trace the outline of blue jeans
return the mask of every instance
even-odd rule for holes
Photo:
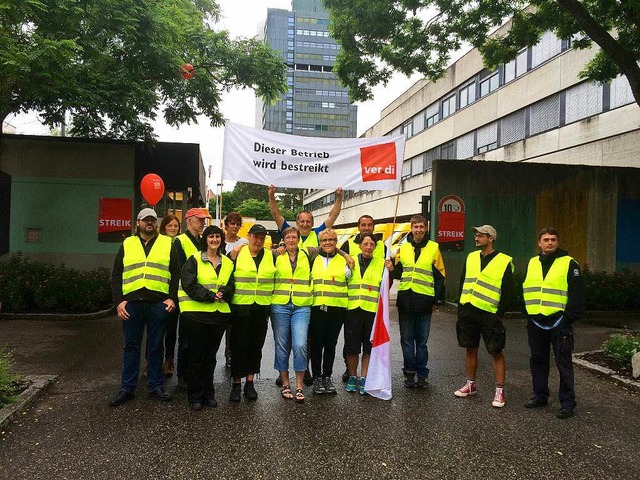
[[[418,377],[427,378],[429,373],[427,366],[428,360],[428,353],[427,342],[429,335],[432,312],[399,312],[399,322],[404,365],[403,369],[405,373],[417,373]]]
[[[279,371],[288,371],[289,367],[289,358],[291,350],[293,350],[293,362],[294,370],[298,372],[307,370],[307,339],[310,316],[310,307],[306,306],[295,306],[290,302],[285,305],[271,305],[271,317],[275,348],[275,353],[274,368]]]
[[[148,363],[148,390],[152,390],[163,386],[164,380],[162,370],[163,355],[164,351],[163,342],[168,314],[165,303],[159,302],[138,302],[134,301],[126,303],[126,310],[131,317],[127,320],[122,321],[125,344],[123,356],[123,364],[121,380],[121,389],[132,393],[136,390],[139,374],[141,347],[144,330],[146,325],[147,332],[146,355]]]

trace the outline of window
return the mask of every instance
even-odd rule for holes
[[[521,140],[525,138],[525,129],[526,109],[522,109],[511,114],[501,119],[501,140],[500,145],[502,146]]]
[[[560,104],[559,95],[557,94],[533,104],[530,108],[530,135],[534,135],[558,127],[560,118]]]
[[[505,84],[526,73],[527,69],[527,51],[528,50],[524,49],[520,51],[515,59],[509,62],[504,65],[504,82]]]
[[[465,159],[470,158],[474,156],[474,131],[460,137],[456,141],[456,157],[460,159]]]
[[[456,110],[456,99],[455,95],[452,95],[442,101],[442,119],[443,119],[454,113]]]
[[[440,149],[441,148],[437,147],[427,151],[425,154],[425,171],[431,171],[433,167],[433,161],[438,159],[440,155]]]
[[[480,154],[497,148],[497,128],[498,124],[496,121],[477,130],[477,153]]]
[[[411,160],[406,160],[403,162],[402,169],[402,180],[404,180],[410,177],[411,175]]]
[[[409,138],[413,136],[413,125],[412,121],[410,121],[402,125],[402,133],[405,134],[406,138]]]
[[[612,81],[610,91],[610,107],[615,108],[635,102],[629,83],[626,76],[619,76]]]
[[[425,111],[425,123],[427,128],[433,125],[438,122],[439,118],[439,104],[436,102],[428,107]]]
[[[424,170],[424,155],[422,154],[411,159],[411,175],[414,176],[421,174]]]
[[[590,82],[585,82],[574,86],[566,91],[565,114],[565,123],[570,123],[602,112],[603,102],[602,85]]]
[[[475,101],[475,82],[461,88],[459,92],[459,96],[460,102],[459,101],[460,109]]]
[[[440,158],[443,159],[455,159],[455,141],[451,141],[442,145],[440,148],[441,152],[440,153]]]
[[[412,118],[413,128],[414,134],[418,134],[420,132],[425,129],[424,128],[425,113],[423,110]]]
[[[490,76],[480,82],[480,97],[484,97],[495,90],[499,87],[499,72],[495,72]]]
[[[541,37],[539,42],[531,48],[532,52],[532,67],[535,67],[543,63],[562,52],[562,41],[555,36],[551,31],[546,31]]]

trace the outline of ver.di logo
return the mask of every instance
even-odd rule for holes
[[[392,180],[397,178],[396,165],[396,147],[394,142],[365,147],[360,148],[360,154],[362,177],[363,182],[383,180]]]

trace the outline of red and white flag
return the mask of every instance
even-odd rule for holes
[[[365,391],[375,397],[384,400],[390,400],[392,396],[391,367],[391,345],[389,331],[389,324],[390,320],[389,309],[389,271],[385,268],[383,272],[378,303],[378,307],[372,330],[370,339],[372,343],[372,348],[365,386]],[[387,259],[391,248],[387,248]]]

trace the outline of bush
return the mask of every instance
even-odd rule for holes
[[[14,394],[13,382],[16,381],[17,377],[9,372],[12,363],[11,358],[11,354],[4,348],[0,348],[0,408],[15,401],[17,397]]]
[[[91,271],[81,271],[69,268],[63,265],[59,266],[51,264],[32,261],[17,253],[7,262],[0,263],[0,299],[2,299],[2,311],[16,313],[91,313],[111,306],[110,273],[107,268],[97,268]]]
[[[626,364],[630,364],[633,356],[636,353],[640,350],[640,335],[636,334],[614,334],[603,344],[603,348],[606,353],[615,359]]]

